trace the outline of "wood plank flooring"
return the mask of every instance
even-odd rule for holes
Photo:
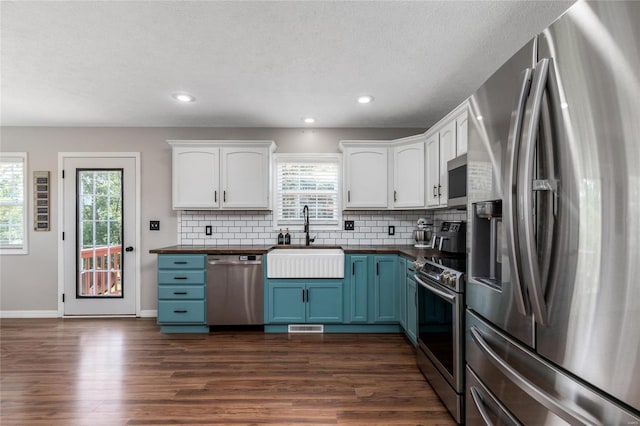
[[[161,335],[153,319],[3,319],[0,323],[0,425],[145,425],[149,424],[220,425],[454,425],[453,420],[416,367],[413,350],[402,335],[395,334],[355,335],[336,334],[310,335],[267,334],[255,332],[219,332],[202,335]]]

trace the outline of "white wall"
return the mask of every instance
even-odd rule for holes
[[[51,192],[51,232],[29,232],[29,255],[0,255],[0,312],[17,311],[57,311],[57,265],[58,259],[57,244],[60,233],[57,214],[58,209],[57,190],[59,172],[57,162],[59,152],[141,152],[141,237],[141,306],[142,310],[156,310],[156,257],[148,253],[150,249],[177,244],[177,213],[171,209],[171,154],[167,139],[257,139],[274,140],[278,146],[277,152],[337,153],[338,141],[345,139],[365,139],[382,140],[393,139],[420,133],[426,129],[317,129],[203,128],[81,128],[1,127],[0,132],[0,152],[27,151],[29,176],[35,170],[50,171],[52,179]],[[148,230],[148,220],[161,220],[161,231]],[[32,218],[31,209],[28,218]]]

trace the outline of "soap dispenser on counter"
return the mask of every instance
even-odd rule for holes
[[[286,234],[284,236],[284,244],[286,245],[290,245],[291,243],[291,238],[288,227],[286,230]]]
[[[282,232],[282,230],[281,228],[277,237],[277,244],[279,245],[283,245],[284,243],[284,236]]]

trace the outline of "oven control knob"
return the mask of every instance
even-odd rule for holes
[[[448,276],[448,282],[449,286],[454,287],[455,287],[456,282],[456,278],[455,274],[452,274]]]
[[[446,273],[444,272],[442,272],[439,277],[439,281],[444,284],[446,284],[448,278]]]

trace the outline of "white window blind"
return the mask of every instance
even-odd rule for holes
[[[339,183],[338,176],[339,162],[338,158],[317,159],[319,160],[283,158],[276,162],[276,224],[302,223],[303,219],[302,211],[306,204],[309,208],[309,220],[316,224],[338,224],[339,216],[338,193]]]
[[[21,253],[26,251],[26,228],[27,204],[25,196],[26,188],[26,153],[3,153],[0,157],[0,248],[3,253]]]

